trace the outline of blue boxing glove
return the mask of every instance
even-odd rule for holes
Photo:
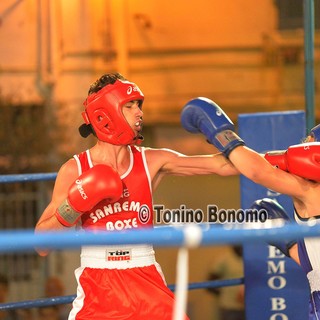
[[[243,140],[234,132],[234,124],[230,119],[218,105],[210,99],[202,97],[198,97],[188,102],[184,107],[181,113],[181,124],[186,130],[192,133],[201,133],[205,135],[209,143],[213,144],[219,151],[223,152],[226,157],[228,157],[232,150],[237,147],[245,144]]]
[[[270,220],[274,220],[279,219],[284,224],[289,224],[291,221],[285,210],[279,203],[274,200],[268,198],[264,198],[259,200],[254,201],[251,207],[250,206],[251,209],[262,210],[266,210],[268,215],[268,219]],[[277,248],[285,255],[290,258],[289,249],[298,241],[294,240],[290,239],[291,240],[268,241],[269,245],[275,246]]]

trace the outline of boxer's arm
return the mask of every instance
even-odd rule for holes
[[[81,175],[75,174],[77,168],[72,160],[62,167],[58,174],[53,192],[52,200],[41,217],[36,227],[36,231],[56,229],[61,229],[57,222],[66,227],[70,227],[76,224],[82,213],[88,211],[95,205],[105,198],[114,201],[119,199],[122,193],[122,182],[118,173],[110,166],[100,164],[95,166]]]
[[[146,157],[151,178],[153,187],[154,190],[158,185],[164,176],[169,175],[183,176],[216,174],[222,176],[239,175],[239,172],[223,154],[219,153],[208,155],[201,155],[189,156],[166,149],[148,149],[146,152]]]
[[[217,174],[223,176],[236,175],[240,173],[227,158],[221,153],[205,155],[196,155],[190,156],[173,151],[169,149],[150,149],[146,154],[149,167],[155,167],[156,170],[164,174],[173,175],[189,176],[192,175],[202,175]]]
[[[58,172],[54,187],[53,189],[51,201],[43,212],[38,221],[35,228],[35,233],[39,233],[48,231],[52,231],[56,230],[61,231],[69,229],[69,228],[63,226],[56,218],[55,213],[60,204],[67,198],[69,186],[73,183],[78,176],[78,169],[76,163],[73,159],[71,159],[63,165]],[[47,255],[49,251],[37,248],[38,253],[43,256]]]
[[[97,204],[104,199],[108,199],[108,201],[113,202],[117,201],[121,197],[123,188],[122,181],[117,171],[108,165],[102,164],[97,164],[80,175],[71,185],[69,189],[67,198],[63,201],[55,212],[55,216],[62,225],[69,227],[74,226],[80,218],[82,214],[92,209]]]
[[[77,178],[79,176],[76,162],[72,159],[71,159],[63,165],[58,172],[57,176],[53,190],[51,200],[49,204],[42,214],[35,228],[36,232],[42,231],[55,230],[60,230],[65,228],[61,224],[56,218],[55,213],[57,209],[63,201],[67,198],[69,189],[71,185]]]

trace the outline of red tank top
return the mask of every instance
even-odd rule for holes
[[[130,164],[128,169],[121,177],[123,184],[123,193],[120,199],[114,203],[104,200],[99,203],[91,210],[85,213],[81,216],[82,228],[89,230],[104,230],[115,231],[153,226],[153,208],[151,186],[151,181],[146,161],[144,147],[129,146],[130,158]],[[79,175],[94,166],[93,165],[91,159],[89,150],[73,157],[78,165]]]

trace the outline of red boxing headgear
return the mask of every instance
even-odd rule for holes
[[[127,145],[136,143],[139,137],[136,137],[135,133],[126,120],[122,112],[122,106],[131,101],[138,100],[142,103],[144,99],[144,95],[134,82],[124,81],[118,79],[114,84],[108,84],[97,92],[89,95],[85,102],[84,101],[85,110],[82,115],[86,124],[91,124],[98,139],[115,145]]]

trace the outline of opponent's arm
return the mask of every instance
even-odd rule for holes
[[[267,222],[270,221],[274,224],[275,227],[281,227],[287,224],[290,224],[291,221],[287,213],[283,207],[279,203],[274,200],[268,198],[265,198],[254,201],[250,208],[251,209],[259,211],[263,210],[267,212]],[[272,240],[268,241],[269,244],[279,249],[282,253],[288,257],[290,257],[290,249],[297,243],[297,239],[289,239],[287,240]]]

